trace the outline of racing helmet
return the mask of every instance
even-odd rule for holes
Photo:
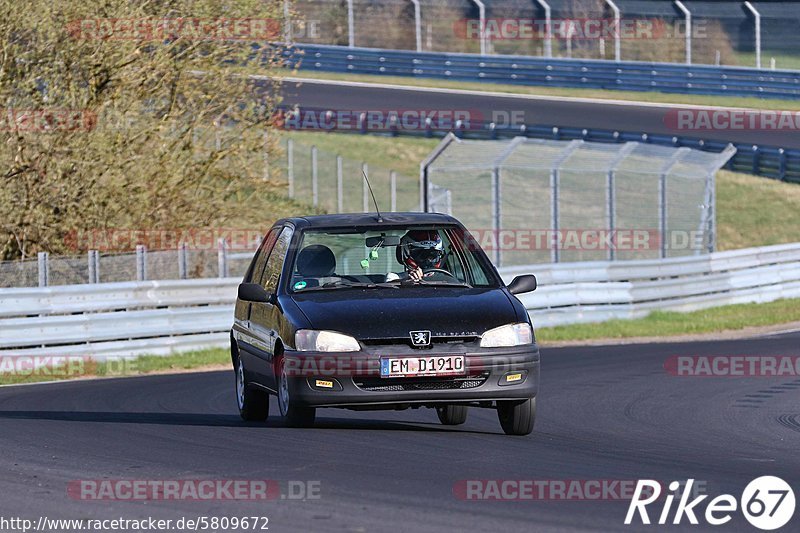
[[[413,269],[420,268],[424,270],[429,269],[441,268],[445,256],[442,240],[437,230],[411,230],[402,237],[398,249],[398,260],[409,269]]]

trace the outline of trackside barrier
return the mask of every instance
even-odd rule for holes
[[[766,70],[747,67],[724,67],[651,62],[543,58],[524,56],[422,52],[325,45],[300,44],[282,49],[284,60],[293,65],[299,63],[299,69],[332,72],[416,77],[537,86],[666,92],[671,93],[789,99],[800,99],[800,70]]]
[[[589,142],[612,143],[636,142],[673,147],[685,147],[708,152],[720,153],[730,144],[736,148],[736,153],[728,161],[724,168],[735,171],[762,176],[789,182],[800,183],[800,150],[764,145],[756,145],[693,137],[592,128],[566,127],[552,125],[530,124],[517,127],[498,127],[494,123],[472,119],[468,127],[441,128],[430,124],[417,130],[408,130],[393,126],[386,134],[394,136],[400,135],[407,136],[443,137],[451,132],[459,138],[470,139],[503,139],[519,137],[559,140],[581,140]],[[301,107],[282,107],[284,113],[294,113],[309,112],[319,114],[329,110],[322,108],[303,106]],[[371,133],[366,127],[363,116],[359,120],[358,131],[363,134]]]
[[[161,354],[227,345],[238,278],[207,279],[74,285],[19,289],[0,289],[0,355],[94,355],[133,357],[143,354]],[[800,243],[796,243],[660,260],[567,263],[502,268],[501,274],[506,282],[523,273],[535,273],[541,286],[535,292],[521,296],[537,327],[640,317],[654,310],[686,311],[722,305],[800,297]]]

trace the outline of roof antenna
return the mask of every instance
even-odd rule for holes
[[[379,210],[379,208],[369,181],[366,170],[362,166],[362,173],[364,178],[366,182],[371,196],[376,209],[377,217],[377,222],[382,223],[383,221],[382,216]]]

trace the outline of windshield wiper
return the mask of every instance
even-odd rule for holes
[[[380,282],[382,283],[374,283],[354,282],[342,280],[335,281],[326,283],[320,286],[307,288],[296,291],[297,292],[305,292],[346,288],[395,288],[395,289],[399,288],[398,286],[390,283]]]
[[[445,286],[456,287],[473,288],[473,286],[467,283],[459,281],[455,281],[451,282],[447,281],[439,281],[423,280],[425,279],[417,281],[407,280],[403,280],[400,285],[404,287],[423,286]]]

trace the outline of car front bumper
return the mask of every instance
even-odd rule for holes
[[[471,353],[440,352],[436,351],[422,353],[417,350],[395,350],[332,354],[287,351],[284,355],[290,396],[297,404],[316,407],[391,408],[407,404],[439,404],[485,402],[533,398],[538,394],[540,357],[537,344],[499,349],[481,349]],[[466,368],[463,376],[381,378],[380,373],[380,357],[434,356],[438,355],[464,355]]]

